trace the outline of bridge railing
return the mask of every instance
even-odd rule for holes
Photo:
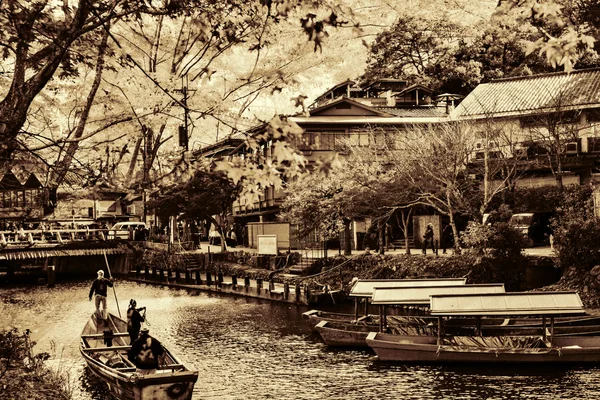
[[[35,243],[55,243],[59,244],[78,241],[95,241],[118,240],[135,240],[135,232],[130,232],[121,230],[105,229],[91,229],[85,228],[83,229],[46,229],[42,230],[38,229],[13,231],[0,231],[0,244],[4,247],[12,245],[31,245]]]

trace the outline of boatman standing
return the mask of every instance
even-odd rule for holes
[[[133,344],[128,354],[128,358],[136,367],[136,373],[144,375],[155,373],[159,366],[159,359],[164,353],[164,349],[159,341],[149,335],[149,330],[147,327],[143,327],[140,331],[139,337]]]
[[[104,273],[101,269],[97,273],[98,278],[93,281],[89,294],[89,300],[91,301],[95,292],[95,296],[96,316],[97,318],[106,320],[108,316],[107,315],[107,286],[113,287],[112,279],[108,279],[104,278]],[[100,305],[102,305],[102,309],[100,309]]]

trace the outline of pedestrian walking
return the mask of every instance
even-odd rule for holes
[[[423,242],[422,253],[426,255],[426,250],[428,246],[430,246],[434,255],[436,251],[434,243],[434,237],[433,224],[429,223],[423,236],[424,241]]]
[[[452,247],[453,247],[453,233],[452,228],[450,224],[446,224],[442,230],[441,238],[442,252],[444,254],[446,254],[446,249]]]

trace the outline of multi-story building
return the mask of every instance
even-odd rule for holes
[[[37,221],[44,217],[44,212],[49,209],[51,202],[49,190],[43,186],[35,173],[29,173],[27,177],[23,176],[21,180],[10,170],[6,170],[0,182],[0,222],[4,223],[11,222],[19,223]]]
[[[318,97],[305,114],[296,115],[288,118],[304,129],[301,139],[295,144],[307,159],[309,163],[313,163],[334,153],[343,154],[345,146],[377,146],[377,141],[382,140],[387,132],[401,132],[403,128],[416,125],[441,123],[447,121],[454,104],[461,97],[446,94],[435,99],[432,98],[432,90],[420,85],[409,86],[406,81],[394,79],[383,79],[366,86],[359,86],[356,82],[348,80],[335,86]],[[271,188],[266,189],[258,201],[249,201],[242,198],[234,203],[232,213],[238,226],[257,223],[268,224],[276,219],[284,193]],[[198,151],[195,156],[214,157],[243,152],[244,135],[238,134]],[[280,237],[289,236],[289,229],[277,227],[273,223],[272,230],[267,229],[262,225],[259,232],[269,233],[278,232]],[[270,156],[270,143],[266,143],[260,148],[266,158]],[[284,239],[283,247],[295,247],[293,242],[286,245]],[[362,228],[354,227],[354,232],[364,228],[364,222]],[[260,125],[253,132],[260,131]]]
[[[451,114],[453,120],[470,121],[481,127],[481,134],[476,143],[475,164],[482,161],[485,150],[490,156],[514,160],[518,170],[515,186],[538,186],[562,184],[581,184],[600,181],[600,69],[576,70],[570,73],[563,72],[501,79],[477,86],[456,108]]]

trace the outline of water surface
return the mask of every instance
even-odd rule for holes
[[[305,308],[265,301],[172,289],[127,282],[117,282],[117,291],[121,312],[124,313],[130,298],[135,298],[140,306],[146,306],[151,333],[158,338],[190,368],[199,370],[199,378],[195,388],[194,399],[499,399],[594,399],[600,397],[600,368],[590,367],[488,366],[449,366],[392,364],[380,362],[371,351],[330,350],[306,326],[301,315]],[[52,366],[67,372],[70,378],[75,399],[86,400],[112,399],[105,386],[87,370],[78,350],[79,336],[94,307],[87,299],[90,282],[59,283],[53,290],[43,286],[0,289],[0,327],[15,326],[32,329],[37,351],[48,351],[53,355]],[[114,295],[109,292],[109,309],[117,314]]]

